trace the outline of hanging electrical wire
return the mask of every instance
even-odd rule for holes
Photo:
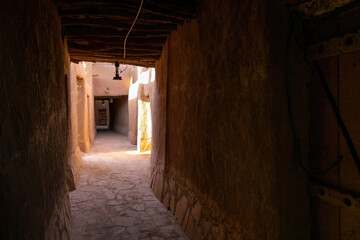
[[[133,26],[134,26],[139,15],[143,4],[143,0],[141,0],[141,3],[138,11],[133,23],[132,24],[132,25],[129,30],[125,38],[124,43],[124,53],[123,58],[127,57],[126,56],[126,45],[127,39],[129,35],[132,30]]]

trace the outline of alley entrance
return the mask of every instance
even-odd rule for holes
[[[136,150],[136,146],[129,143],[126,137],[109,130],[99,130],[92,148],[89,153],[82,154],[83,163],[80,173],[79,183],[77,189],[70,193],[71,208],[73,220],[72,223],[72,239],[167,239],[187,239],[187,238],[171,213],[154,195],[149,186],[149,162],[150,154],[139,154]]]

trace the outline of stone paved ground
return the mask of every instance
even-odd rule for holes
[[[136,154],[136,146],[130,144],[125,137],[110,131],[98,131],[94,146],[88,154],[83,154],[83,163],[80,173],[80,178],[77,190],[70,193],[72,216],[72,239],[76,240],[81,239],[127,239],[131,240],[144,239],[152,240],[167,239],[185,240],[188,239],[183,232],[171,213],[154,195],[149,185],[149,154]]]

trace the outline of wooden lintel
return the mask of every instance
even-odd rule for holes
[[[68,42],[75,42],[80,44],[87,45],[94,43],[95,44],[114,44],[123,43],[125,38],[126,37],[112,36],[102,36],[104,37],[96,36],[90,36],[86,37],[82,36],[67,36]],[[151,37],[147,38],[141,37],[143,38],[134,37],[130,35],[126,43],[130,45],[128,46],[135,45],[142,45],[159,46],[163,46],[166,40],[166,37]]]
[[[125,64],[138,66],[147,67],[154,67],[155,65],[155,60],[135,60],[116,58],[112,58],[96,57],[98,58],[91,57],[77,56],[73,56],[75,57],[71,57],[71,62],[73,62],[78,63],[82,61],[95,62],[107,62],[112,63],[119,60],[120,64]]]
[[[122,57],[124,52],[122,51],[97,51],[93,50],[87,51],[81,51],[74,49],[69,49],[69,53],[72,54],[77,54],[86,55],[90,54],[95,55],[100,54],[106,56],[118,56]],[[150,57],[156,59],[160,58],[161,52],[148,52],[132,50],[126,50],[126,56],[133,57],[143,58]]]
[[[164,14],[168,14],[171,16],[177,16],[181,18],[186,18],[192,15],[194,11],[195,7],[194,2],[189,1],[189,4],[183,1],[175,2],[176,1],[168,2],[161,2],[157,1],[156,3],[152,3],[148,1],[145,1],[142,7],[142,11],[149,12]],[[107,6],[113,8],[133,9],[137,10],[139,7],[139,1],[129,1],[121,0],[123,1],[113,0],[76,0],[72,1],[62,0],[54,0],[55,5],[60,8],[66,9],[77,8],[84,8],[94,6],[103,6],[101,7]]]
[[[107,95],[98,95],[93,97],[95,98],[93,99],[97,100],[101,100],[105,99],[103,100],[110,99],[119,99],[123,97],[127,97],[129,95],[109,95],[111,96]]]
[[[74,10],[87,9],[95,7],[98,7],[104,10],[108,9],[117,10],[121,12],[125,10],[128,11],[134,11],[135,15],[139,7],[140,6],[133,4],[127,4],[120,1],[116,3],[95,3],[93,2],[89,3],[83,2],[81,3],[77,2],[65,4],[57,4],[57,7],[62,10]],[[186,13],[182,13],[177,11],[170,8],[163,8],[160,6],[153,6],[149,4],[145,3],[141,9],[141,13],[156,15],[166,17],[173,19],[177,19],[182,20],[191,18],[192,14],[190,12]]]
[[[324,201],[330,202],[332,204],[336,206],[342,207],[354,212],[360,213],[360,197],[354,194],[348,193],[338,190],[327,187],[326,186],[314,183],[310,183],[308,186],[308,190],[311,196],[318,198]]]
[[[333,11],[350,3],[356,1],[354,0],[309,0],[298,5],[294,6],[294,9],[299,12],[305,15],[313,17],[317,17],[319,16]]]
[[[92,50],[87,51],[74,49],[69,49],[70,56],[71,55],[76,54],[85,55],[92,55],[111,56],[109,57],[117,56],[122,57],[123,55],[123,51],[96,51]],[[156,59],[160,58],[161,54],[161,52],[153,53],[155,52],[145,52],[141,51],[127,50],[126,52],[126,56],[130,57],[145,58],[149,58]]]
[[[112,62],[119,61],[120,64],[131,64],[135,63],[135,62],[139,64],[144,65],[151,63],[153,63],[158,59],[145,59],[135,58],[131,58],[125,57],[127,58],[123,59],[122,56],[92,56],[74,55],[75,56],[70,55],[71,60],[72,59],[76,59],[80,61],[97,62]]]
[[[111,28],[128,30],[130,28],[131,24],[132,23],[125,23],[122,21],[115,21],[117,20],[103,18],[99,19],[89,18],[85,19],[77,18],[68,18],[62,17],[61,22],[62,26],[69,27],[78,26],[76,27],[83,26],[99,28]],[[159,23],[155,24],[141,24],[137,23],[132,30],[133,31],[169,31],[174,30],[178,27],[177,26],[176,24],[163,24]]]
[[[106,18],[106,17],[122,19],[131,23],[135,15],[136,17],[136,12],[126,11],[122,9],[100,9],[94,8],[96,9],[59,9],[59,15],[62,17],[77,17],[82,18],[90,16],[100,18]],[[141,13],[138,18],[139,22],[145,21],[164,23],[182,23],[184,19],[180,19],[175,17],[159,15],[148,13]]]
[[[100,49],[88,48],[90,49],[82,48],[74,48],[70,47],[69,50],[69,52],[87,52],[87,51],[96,53],[113,54],[122,54],[124,50],[122,49],[124,48],[106,48]],[[146,50],[142,49],[126,48],[126,50],[127,54],[132,55],[146,56],[147,55],[160,55],[161,53],[161,51],[157,50]]]
[[[101,53],[85,52],[69,52],[71,58],[78,57],[82,57],[90,59],[102,58],[117,59],[123,59],[123,54],[105,54]],[[138,55],[132,55],[126,54],[126,59],[129,60],[154,61],[160,58],[160,55],[148,55],[144,56]]]
[[[106,28],[82,27],[77,28],[73,27],[65,27],[64,30],[65,34],[71,36],[79,36],[77,35],[84,36],[121,36],[125,37],[128,32],[128,30],[123,29],[121,30]],[[170,32],[168,31],[143,31],[139,30],[137,31],[132,31],[131,34],[132,37],[161,37],[168,36]]]
[[[68,48],[91,51],[92,50],[111,50],[116,49],[117,51],[122,50],[123,50],[123,42],[111,43],[91,43],[87,42],[87,44],[80,44],[75,42],[77,41],[68,41]],[[126,48],[130,50],[134,50],[152,52],[161,52],[163,47],[158,45],[158,46],[142,44],[133,44],[131,43],[126,45]]]
[[[311,45],[307,46],[307,60],[312,61],[319,59],[330,57],[345,53],[348,53],[360,50],[360,30],[355,33],[349,33],[341,37],[332,38],[326,41],[321,42]]]
[[[65,35],[70,39],[79,39],[84,38],[82,39],[100,37],[100,38],[115,37],[119,37],[119,39],[125,39],[125,36],[116,34],[116,32],[112,33],[96,33],[95,31],[89,32],[84,31],[76,32],[73,31],[69,32],[70,31],[65,31]],[[143,34],[138,32],[134,32],[133,35],[129,36],[128,40],[129,42],[129,39],[142,39],[142,42],[146,42],[146,39],[153,38],[165,38],[170,34],[163,34],[153,33],[149,32],[148,34]]]

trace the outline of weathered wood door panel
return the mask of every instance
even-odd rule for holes
[[[312,169],[323,169],[336,160],[341,155],[345,156],[339,165],[323,176],[312,177],[309,179],[349,193],[360,195],[360,175],[330,105],[314,67],[310,75],[310,115],[311,127],[310,131],[311,165]],[[337,56],[317,60],[322,69],[331,91],[338,105],[342,117],[357,150],[360,155],[360,50],[345,54],[340,52]],[[315,197],[311,197],[312,225],[312,239],[321,240],[360,240],[360,213],[336,206],[332,203],[321,200]],[[320,42],[336,37],[341,37],[348,33],[360,31],[360,9],[316,24],[311,23],[306,27],[308,44]]]
[[[323,176],[316,176],[311,180],[351,193],[356,194],[360,196],[360,174],[355,164],[345,140],[339,127],[336,119],[316,73],[313,68],[311,76],[311,85],[310,89],[311,103],[310,107],[311,121],[311,143],[312,169],[323,169],[328,166],[337,159],[340,155],[344,156],[343,161],[335,168]],[[340,112],[356,148],[360,152],[360,52],[354,52],[320,60],[319,62],[333,95],[337,102]],[[342,207],[335,206],[331,203],[316,198],[312,198],[312,214],[313,218],[312,239],[323,240],[353,240],[360,239],[360,216],[359,212],[350,211]]]
[[[360,150],[360,51],[347,54],[343,54],[339,56],[339,91],[340,111],[344,121],[345,122],[358,153]],[[345,191],[360,195],[360,174],[353,160],[343,135],[340,135],[339,143],[340,153],[344,156],[344,160],[340,164],[339,187]],[[341,239],[360,239],[360,213],[351,212],[344,208],[340,208],[340,223]]]
[[[310,152],[311,158],[311,167],[314,171],[324,169],[339,157],[339,130],[338,123],[324,92],[322,88],[321,83],[316,74],[315,69],[311,69],[310,102],[310,109],[311,127],[310,131],[311,141],[311,148]],[[311,208],[313,216],[313,224],[312,233],[313,239],[339,240],[339,229],[340,208],[335,206],[328,202],[325,202],[317,198],[313,198],[311,202]],[[323,61],[318,61],[327,79],[330,88],[336,100],[338,100],[338,57],[333,57]],[[336,167],[324,176],[318,177],[315,180],[336,188],[339,186],[339,167]]]

